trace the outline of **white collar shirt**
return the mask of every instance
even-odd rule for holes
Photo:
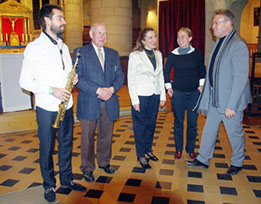
[[[34,93],[35,97],[35,105],[39,107],[48,111],[58,111],[58,107],[61,102],[60,100],[49,93],[50,87],[65,88],[68,80],[68,75],[72,68],[72,63],[68,47],[61,39],[57,39],[57,44],[55,44],[49,39],[47,35],[42,32],[39,38],[32,42],[28,44],[24,52],[24,56],[23,65],[20,78],[20,86],[24,89]],[[68,104],[67,109],[71,108],[73,103],[71,95]]]

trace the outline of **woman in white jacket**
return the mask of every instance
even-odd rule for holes
[[[151,160],[156,161],[159,159],[152,153],[152,145],[159,105],[164,107],[166,100],[166,96],[164,88],[164,81],[162,63],[162,55],[160,51],[156,50],[157,44],[157,38],[153,28],[144,28],[139,35],[136,46],[130,54],[128,66],[128,85],[132,106],[132,116],[137,158],[142,167],[147,169],[151,167],[145,157],[145,153]]]

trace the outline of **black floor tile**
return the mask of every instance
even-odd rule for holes
[[[135,143],[134,141],[127,141],[123,144],[132,145],[136,144]]]
[[[169,204],[169,198],[167,197],[161,197],[153,196],[153,198],[151,204]]]
[[[6,154],[0,154],[0,159],[6,156]]]
[[[175,144],[168,144],[165,146],[170,147],[175,147]]]
[[[200,172],[196,172],[188,171],[188,177],[193,178],[202,178],[202,173]]]
[[[40,159],[38,159],[33,162],[34,163],[40,163]]]
[[[174,140],[174,137],[169,137],[168,140]]]
[[[131,150],[131,148],[126,148],[122,147],[122,149],[121,147],[119,151],[122,152],[130,152]]]
[[[31,188],[35,187],[40,186],[43,184],[41,183],[33,182],[32,184],[27,187],[27,188]]]
[[[249,136],[250,139],[261,139],[257,136]]]
[[[139,187],[142,181],[143,180],[137,179],[128,179],[125,184],[125,185],[130,186],[134,186]]]
[[[126,158],[126,156],[121,156],[117,155],[113,157],[113,160],[122,161],[124,161]]]
[[[225,180],[232,181],[232,179],[233,181],[232,176],[227,176],[224,174],[217,174],[217,179],[220,180]]]
[[[160,134],[162,132],[158,130],[155,130],[154,133],[156,134]]]
[[[193,200],[187,200],[187,204],[205,204],[205,201]]]
[[[257,190],[253,189],[253,191],[256,197],[261,198],[261,190]]]
[[[121,136],[121,134],[113,134],[113,137],[117,137],[117,138]]]
[[[259,176],[247,176],[248,181],[251,182],[257,183],[261,183],[261,177]]]
[[[31,140],[25,140],[20,143],[27,144],[29,144],[33,141]]]
[[[261,144],[261,142],[251,142],[255,145],[256,145],[260,146]]]
[[[81,155],[81,153],[73,152],[72,153],[72,157],[77,157]]]
[[[9,139],[3,141],[8,142],[12,142],[16,140],[14,139],[9,138]]]
[[[162,189],[171,189],[172,183],[171,182],[157,181],[155,188]]]
[[[69,195],[70,194],[72,190],[69,188],[61,188],[61,187],[57,189],[56,192],[58,194]]]
[[[215,150],[222,150],[222,147],[220,146],[215,146]]]
[[[39,149],[35,148],[30,148],[30,149],[25,152],[34,153],[35,153],[39,151]]]
[[[245,156],[245,160],[251,160],[251,157],[249,156]]]
[[[257,170],[256,166],[254,165],[243,165],[243,169],[248,170]]]
[[[119,198],[118,196],[118,201],[131,202],[135,201],[134,200],[136,195],[134,194],[124,193],[120,193]]]
[[[154,135],[153,140],[158,140],[159,138],[159,136],[155,136]]]
[[[1,185],[7,187],[13,187],[17,182],[18,184],[19,180],[9,179],[6,180],[0,184]]]
[[[116,132],[124,132],[126,130],[124,129],[117,129]]]
[[[174,160],[170,159],[163,159],[162,164],[174,165],[175,164],[175,160],[173,159]]]
[[[174,172],[174,170],[166,169],[160,169],[159,174],[160,175],[173,176]]]
[[[97,180],[96,181],[96,182],[101,183],[110,183],[113,177],[103,176],[99,176]]]
[[[116,171],[121,167],[118,165],[112,165],[111,165],[113,169],[114,167],[115,172]]]
[[[18,156],[13,159],[15,161],[22,161],[28,157],[22,156]]]
[[[35,169],[33,168],[24,168],[20,171],[19,172],[19,173],[28,174],[32,173]]]
[[[84,197],[97,198],[98,199],[102,196],[103,192],[103,190],[100,190],[90,189],[85,195]]]
[[[245,131],[245,133],[249,133],[254,134],[256,133],[253,131]]]
[[[134,173],[145,173],[146,171],[146,169],[139,167],[134,167],[132,171]]]
[[[17,147],[13,146],[15,147],[11,147],[7,150],[14,151],[18,150],[22,147]]]
[[[187,191],[190,192],[196,192],[203,193],[204,192],[203,185],[188,184],[187,187]]]
[[[83,174],[81,173],[82,174],[74,173],[73,176],[74,179],[77,180],[82,180],[83,178]]]
[[[3,165],[1,166],[0,167],[0,171],[6,171],[10,169],[11,168],[13,167],[8,165]]]
[[[215,167],[218,168],[228,168],[229,167],[227,163],[215,163]]]
[[[214,153],[213,156],[215,158],[226,158],[224,154],[218,154]]]
[[[165,151],[165,155],[174,155],[176,153],[173,151]]]
[[[221,194],[234,195],[238,195],[236,189],[237,188],[231,187],[220,187],[220,190]]]

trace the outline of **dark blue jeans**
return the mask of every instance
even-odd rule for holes
[[[175,89],[172,97],[173,98],[171,98],[173,111],[174,113],[174,136],[176,151],[181,151],[183,150],[184,118],[185,114],[185,110],[187,110],[187,137],[186,152],[189,153],[194,153],[195,141],[196,141],[197,133],[197,124],[198,114],[193,112],[192,110],[195,106],[200,93],[198,90],[191,92],[184,92],[176,90]]]
[[[52,125],[55,120],[57,112],[53,112],[47,111],[39,107],[36,107],[36,114],[38,126],[38,135],[40,142],[40,167],[42,176],[44,181],[43,184],[44,190],[56,186],[56,180],[54,174],[54,169],[53,158],[52,156],[55,142],[56,134],[57,132],[58,148],[58,158],[60,181],[61,185],[68,185],[73,179],[72,169],[71,162],[72,153],[73,131],[73,112],[72,108],[67,110],[63,121],[60,122],[60,128],[58,129],[53,128]]]
[[[132,112],[133,126],[135,141],[136,149],[136,153],[138,157],[145,157],[145,152],[152,152],[152,147],[153,137],[156,125],[156,121],[158,112],[160,96],[158,95],[154,95],[150,96],[139,96],[140,104],[140,112],[134,110],[132,105]]]

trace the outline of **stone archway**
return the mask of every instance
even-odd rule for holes
[[[235,2],[234,0],[230,7],[230,10],[234,13],[235,17],[235,27],[238,32],[240,32],[240,28],[241,16],[243,9],[248,2],[248,0],[236,0]]]

